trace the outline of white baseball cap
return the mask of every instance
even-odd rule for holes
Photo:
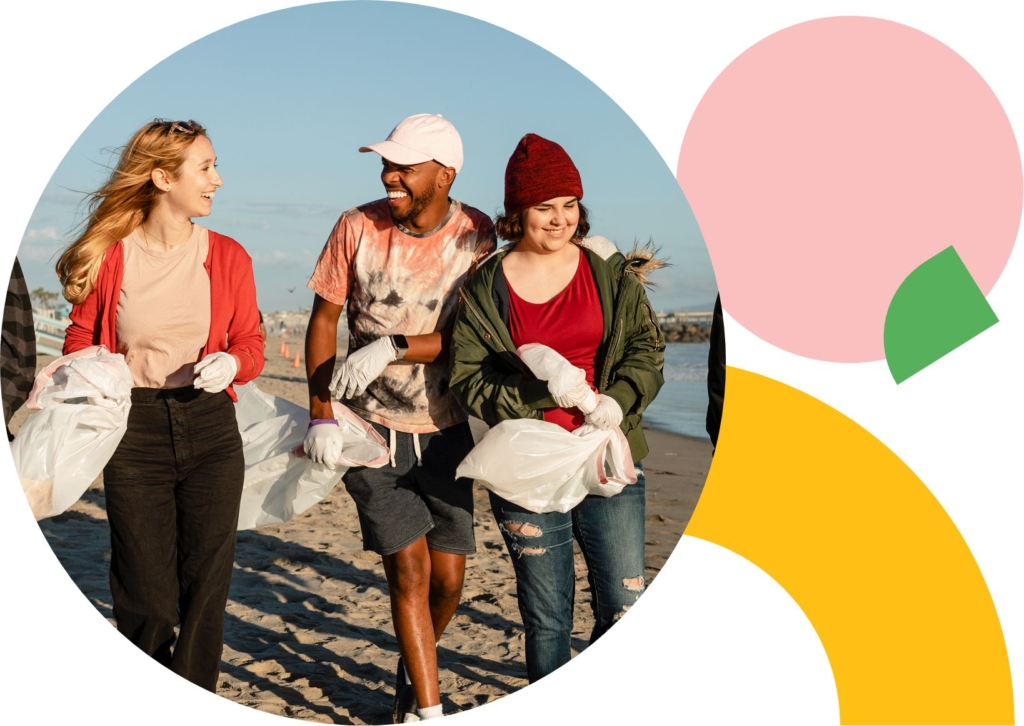
[[[463,162],[463,150],[461,138],[454,126],[440,115],[430,114],[417,114],[402,120],[391,132],[385,141],[366,146],[360,147],[359,152],[375,152],[393,163],[404,165],[412,165],[434,160],[445,166],[454,168],[457,174],[461,169]]]

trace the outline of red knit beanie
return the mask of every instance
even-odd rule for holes
[[[507,217],[552,198],[572,196],[582,200],[583,188],[579,172],[565,150],[558,144],[531,133],[522,138],[508,161],[505,174],[504,212]]]

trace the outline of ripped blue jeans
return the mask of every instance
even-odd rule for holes
[[[491,507],[512,560],[516,576],[519,608],[524,624],[528,681],[535,682],[570,660],[575,584],[572,541],[574,536],[586,561],[592,598],[591,605],[596,621],[590,639],[591,644],[604,634],[636,601],[644,589],[645,483],[642,467],[637,463],[638,481],[613,497],[588,496],[570,512],[531,513],[490,492]]]

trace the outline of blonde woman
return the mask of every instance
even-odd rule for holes
[[[111,531],[110,583],[117,628],[139,648],[191,682],[212,691],[216,690],[223,639],[223,617],[233,565],[235,536],[244,469],[241,440],[234,415],[234,387],[258,376],[264,361],[251,259],[238,243],[191,221],[210,214],[216,191],[222,186],[213,146],[203,127],[194,121],[155,121],[139,129],[123,148],[109,180],[91,196],[83,233],[63,252],[56,267],[66,297],[73,305],[64,354],[98,344],[123,355],[135,382],[126,434],[104,471],[105,504]]]

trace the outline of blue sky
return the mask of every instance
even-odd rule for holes
[[[504,165],[522,134],[534,132],[563,144],[580,170],[593,230],[624,246],[653,239],[674,266],[659,273],[650,298],[657,309],[710,310],[717,286],[700,232],[670,169],[627,115],[596,86],[556,56],[501,28],[448,11],[398,3],[342,2],[287,9],[245,21],[201,39],[158,64],[126,89],[86,128],[51,178],[24,234],[19,255],[30,288],[60,289],[52,266],[81,212],[82,192],[96,188],[105,179],[112,152],[140,126],[155,117],[198,120],[208,128],[225,182],[204,225],[240,241],[253,258],[260,307],[266,311],[294,309],[311,304],[313,294],[305,288],[317,257],[340,212],[382,196],[379,156],[357,152],[359,146],[382,140],[399,120],[414,113],[440,113],[454,122],[463,138],[466,160],[451,195],[493,216],[502,206]]]

